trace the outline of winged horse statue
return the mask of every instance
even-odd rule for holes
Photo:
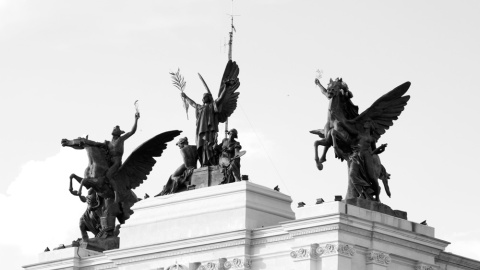
[[[333,146],[336,157],[342,160],[347,160],[349,181],[346,199],[361,197],[365,199],[379,201],[380,188],[378,183],[378,179],[382,180],[386,193],[390,198],[391,194],[388,184],[390,176],[381,163],[378,155],[385,151],[386,143],[376,148],[376,144],[382,135],[393,125],[393,121],[397,120],[410,98],[406,93],[410,86],[410,82],[405,82],[378,99],[367,109],[358,115],[358,108],[350,100],[353,96],[344,82],[338,77],[335,81],[331,80],[326,90],[317,79],[315,82],[330,101],[328,112],[328,119],[325,129],[311,131],[311,133],[319,135],[322,139],[315,142],[315,159],[319,170],[323,169],[323,164],[326,160],[326,155],[329,148]],[[321,158],[319,158],[317,149],[320,144],[325,147]]]
[[[83,178],[73,173],[70,177],[70,192],[74,195],[79,196],[84,203],[86,199],[82,194],[82,187],[89,189],[89,194],[96,194],[97,205],[93,207],[100,219],[100,229],[96,236],[98,238],[105,238],[113,235],[115,227],[115,219],[118,219],[120,224],[124,224],[133,212],[131,208],[138,200],[135,194],[132,190],[142,184],[146,179],[156,162],[155,157],[160,157],[166,148],[168,143],[182,132],[177,130],[173,130],[159,134],[148,140],[135,149],[110,179],[106,176],[109,169],[112,166],[108,147],[96,146],[102,144],[83,138],[79,138],[71,140],[63,139],[61,141],[62,146],[86,151],[88,156],[88,165],[85,170]],[[78,191],[72,189],[72,179],[76,180],[81,184]],[[85,226],[80,225],[83,241],[88,239]]]

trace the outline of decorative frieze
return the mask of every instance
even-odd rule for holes
[[[311,228],[300,230],[294,231],[289,234],[294,237],[297,236],[311,234],[322,232],[330,231],[339,229],[339,227],[338,225],[335,225],[331,226],[322,226]]]
[[[390,258],[389,254],[379,251],[372,250],[366,254],[367,262],[369,263],[373,263],[387,266],[388,265],[389,265],[391,261],[391,256]]]
[[[301,249],[293,250],[290,254],[290,255],[293,259],[297,259],[310,258],[311,250],[309,249],[303,248],[299,248]]]
[[[242,260],[238,258],[234,258],[234,259],[230,261],[226,261],[224,264],[225,269],[250,269],[251,267],[251,260]]]
[[[320,256],[333,255],[338,254],[350,257],[355,256],[356,252],[355,248],[351,245],[345,244],[325,244],[327,245],[317,247],[315,250],[316,255]]]
[[[311,245],[304,247],[292,250],[290,253],[290,257],[297,261],[309,259],[315,259],[318,257],[315,251],[318,246],[318,244],[311,244]]]

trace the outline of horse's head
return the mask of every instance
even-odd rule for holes
[[[85,149],[85,141],[88,140],[88,135],[87,138],[81,138],[81,137],[72,140],[64,139],[61,140],[61,144],[63,147],[67,146],[76,149]]]
[[[337,79],[333,81],[331,78],[330,81],[327,87],[327,92],[328,98],[331,98],[338,95],[342,89],[345,92],[349,91],[348,90],[348,85],[344,82],[343,82],[342,78],[337,78]]]

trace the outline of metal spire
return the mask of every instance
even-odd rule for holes
[[[228,48],[229,46],[228,55],[228,59],[229,61],[232,60],[232,56],[233,38],[233,33],[236,32],[233,21],[234,17],[234,16],[238,16],[240,15],[234,15],[233,6],[233,0],[232,0],[231,5],[231,14],[227,14],[231,17],[231,29],[229,33],[229,39]],[[228,132],[228,117],[225,123],[225,138],[227,138]]]

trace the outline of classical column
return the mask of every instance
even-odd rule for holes
[[[389,254],[380,251],[374,250],[369,250],[366,255],[367,270],[387,270],[389,265],[391,261]]]

